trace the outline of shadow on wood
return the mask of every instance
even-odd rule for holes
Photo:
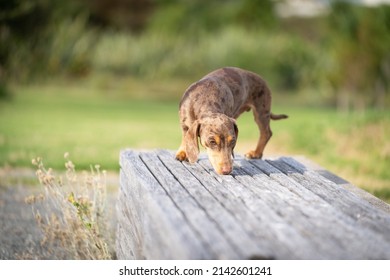
[[[181,163],[175,160],[173,153],[163,150],[148,152],[126,150],[121,152],[120,159],[121,170],[120,174],[121,186],[118,205],[117,255],[119,259],[390,259],[390,208],[388,204],[353,186],[343,179],[319,167],[303,158],[282,157],[277,159],[259,160],[247,160],[241,157],[235,157],[233,174],[223,176],[215,173],[206,157],[202,155],[196,164]]]

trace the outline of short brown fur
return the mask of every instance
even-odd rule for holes
[[[197,161],[199,152],[198,137],[202,146],[206,147],[210,162],[218,174],[230,174],[233,169],[233,151],[238,135],[238,129],[235,120],[245,111],[253,110],[254,117],[260,131],[260,136],[255,150],[249,152],[244,155],[249,159],[262,158],[264,148],[271,137],[270,120],[286,119],[288,115],[275,115],[271,113],[271,92],[265,81],[258,75],[252,72],[233,67],[225,67],[212,72],[190,86],[185,92],[179,105],[179,114],[182,131],[182,142],[176,154],[176,159],[181,161],[188,160],[191,164]]]

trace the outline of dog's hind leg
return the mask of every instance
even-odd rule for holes
[[[270,128],[270,115],[268,114],[259,114],[254,110],[255,119],[260,131],[260,136],[255,150],[251,151],[248,152],[245,156],[250,159],[257,159],[262,158],[264,149],[265,147],[272,135],[272,132]]]
[[[271,97],[270,92],[268,88],[264,88],[264,90],[256,96],[258,98],[254,98],[253,106],[252,108],[255,121],[259,129],[260,135],[257,145],[255,150],[249,151],[245,156],[250,159],[257,159],[262,158],[264,149],[272,135],[272,132],[270,127],[271,111],[270,113],[271,101]]]

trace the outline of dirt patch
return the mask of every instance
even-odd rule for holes
[[[64,255],[61,246],[54,248],[47,248],[40,245],[43,237],[39,227],[38,227],[32,212],[31,205],[25,204],[25,198],[32,195],[42,192],[42,188],[37,181],[34,170],[2,168],[0,172],[0,259],[62,259]],[[119,183],[117,173],[109,173],[107,180],[108,191],[107,193],[108,213],[110,229],[110,233],[113,237],[112,242],[109,246],[113,251],[114,249],[116,222],[116,213],[115,208]]]

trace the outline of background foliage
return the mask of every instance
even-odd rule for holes
[[[292,93],[303,89],[312,90],[320,100],[344,110],[372,107],[383,108],[389,106],[390,53],[390,5],[371,7],[356,5],[346,1],[331,1],[328,13],[309,18],[282,18],[277,16],[275,7],[280,1],[246,0],[242,1],[204,0],[193,1],[181,0],[101,0],[61,1],[39,0],[12,0],[0,2],[0,75],[2,96],[6,95],[6,84],[10,81],[25,82],[33,79],[57,75],[69,75],[75,77],[84,77],[100,71],[152,78],[161,78],[182,76],[191,78],[200,76],[212,69],[227,65],[232,65],[250,69],[263,75],[282,92]]]
[[[277,12],[281,5],[289,0],[196,0],[0,0],[0,166],[29,166],[32,158],[38,156],[48,159],[50,166],[58,167],[62,165],[56,158],[68,150],[84,168],[92,163],[100,163],[106,168],[117,170],[118,151],[125,146],[136,148],[176,148],[180,139],[177,115],[177,104],[183,92],[188,85],[214,69],[225,66],[237,66],[259,73],[268,81],[273,91],[275,112],[288,113],[290,120],[273,124],[274,136],[268,148],[269,153],[304,154],[358,185],[379,193],[383,198],[390,197],[390,148],[388,143],[390,127],[390,5],[369,6],[357,5],[349,1],[330,1],[325,13],[309,17],[281,17]],[[239,153],[252,147],[258,136],[250,114],[240,118]]]

